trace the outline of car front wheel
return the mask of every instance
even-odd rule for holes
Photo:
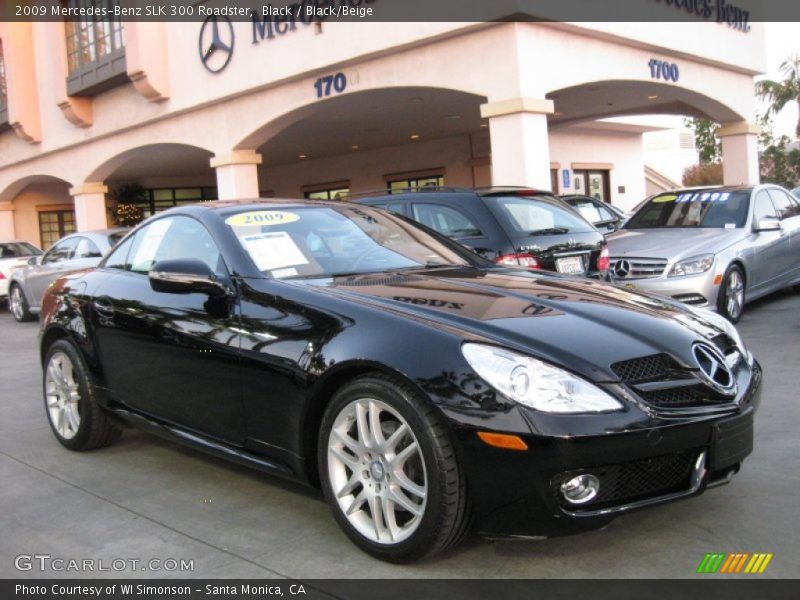
[[[30,313],[27,301],[21,288],[18,284],[15,283],[11,285],[9,292],[9,306],[13,316],[19,322],[25,322],[33,319],[33,315]]]
[[[719,291],[718,302],[718,312],[733,323],[737,323],[740,319],[743,313],[745,302],[745,280],[744,275],[740,267],[736,265],[730,265],[726,271]]]
[[[465,478],[446,429],[435,409],[405,382],[380,374],[360,378],[343,387],[332,399],[324,413],[319,439],[319,466],[323,491],[338,523],[358,546],[375,557],[394,562],[406,562],[439,552],[461,540],[468,527],[468,506]]]
[[[45,407],[52,430],[59,442],[69,449],[78,451],[89,450],[110,445],[120,437],[121,430],[96,402],[97,390],[91,375],[79,353],[68,340],[58,340],[49,348],[44,362],[43,389]]]

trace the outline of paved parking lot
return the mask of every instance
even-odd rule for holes
[[[797,515],[800,478],[800,293],[783,292],[750,306],[740,326],[744,338],[766,369],[763,403],[756,422],[756,450],[731,485],[709,491],[702,497],[622,517],[600,532],[543,541],[494,542],[472,539],[451,553],[426,562],[403,566],[386,565],[361,553],[340,532],[319,494],[131,430],[112,448],[81,454],[65,451],[51,435],[42,406],[36,337],[39,323],[17,324],[4,309],[0,316],[0,577],[42,576],[34,570],[23,574],[14,568],[14,557],[23,554],[44,554],[67,559],[193,559],[193,573],[95,573],[102,576],[170,576],[263,578],[422,577],[691,577],[706,552],[771,552],[775,555],[764,577],[793,577],[800,573],[800,522]],[[49,577],[92,575],[49,572]]]

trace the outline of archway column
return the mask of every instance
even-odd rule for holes
[[[760,132],[760,126],[744,121],[731,123],[725,123],[717,130],[716,134],[721,140],[722,149],[723,181],[724,185],[737,185],[742,184],[747,185],[758,184],[760,180],[758,149],[758,136]]]
[[[16,239],[16,233],[15,233],[13,205],[9,202],[0,203],[0,239],[5,240],[12,240]]]
[[[554,113],[554,104],[552,100],[520,97],[481,105],[481,117],[489,120],[490,138],[492,157],[492,185],[517,185],[549,190],[551,186],[550,173],[550,160],[547,115]]]
[[[262,156],[254,151],[245,151],[239,150],[226,155],[217,155],[210,159],[210,166],[216,170],[218,196],[220,200],[250,198],[257,198],[259,194],[258,174],[257,169],[258,165],[262,163]]]
[[[88,231],[108,228],[105,195],[109,190],[103,183],[95,182],[88,182],[70,189],[70,194],[73,198],[76,216],[76,225],[77,231]]]

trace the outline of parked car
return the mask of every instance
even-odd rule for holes
[[[127,233],[128,229],[116,228],[68,235],[57,242],[45,253],[30,258],[23,268],[16,269],[11,276],[9,282],[9,305],[14,318],[20,322],[31,320],[39,313],[42,295],[49,285],[67,272],[96,266],[107,252]]]
[[[445,189],[356,198],[355,202],[387,209],[412,219],[467,246],[485,258],[502,265],[521,265],[528,268],[555,271],[565,274],[605,278],[608,266],[608,256],[604,236],[568,205],[546,191],[515,188],[490,188],[478,190],[445,188]]]
[[[745,303],[780,289],[800,282],[800,201],[784,189],[774,185],[723,187],[692,191],[678,190],[657,195],[636,212],[620,231],[608,237],[611,260],[611,280],[630,287],[666,295],[683,302],[716,310],[734,323],[741,318]]]
[[[320,486],[338,524],[361,549],[384,560],[409,561],[456,544],[473,527],[483,535],[550,536],[599,527],[627,511],[693,496],[730,480],[753,447],[753,416],[759,402],[761,369],[731,324],[715,314],[586,279],[493,264],[446,237],[391,212],[343,201],[262,200],[214,202],[175,208],[150,218],[119,243],[96,269],[70,274],[45,291],[40,340],[45,408],[54,435],[63,446],[78,451],[109,445],[120,436],[120,421],[272,474]]]
[[[42,254],[41,250],[35,246],[27,242],[21,241],[0,241],[0,304],[4,304],[8,297],[9,279],[13,271],[17,268],[25,265],[30,257],[34,257]]]
[[[575,194],[559,196],[561,199],[572,207],[583,217],[602,233],[617,231],[628,218],[630,216],[617,207],[611,204],[590,196]]]

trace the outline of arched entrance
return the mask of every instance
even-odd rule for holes
[[[70,183],[62,179],[48,175],[29,175],[12,183],[0,192],[0,238],[27,241],[45,249],[52,245],[59,238],[76,230],[75,212],[72,198],[69,193]]]

